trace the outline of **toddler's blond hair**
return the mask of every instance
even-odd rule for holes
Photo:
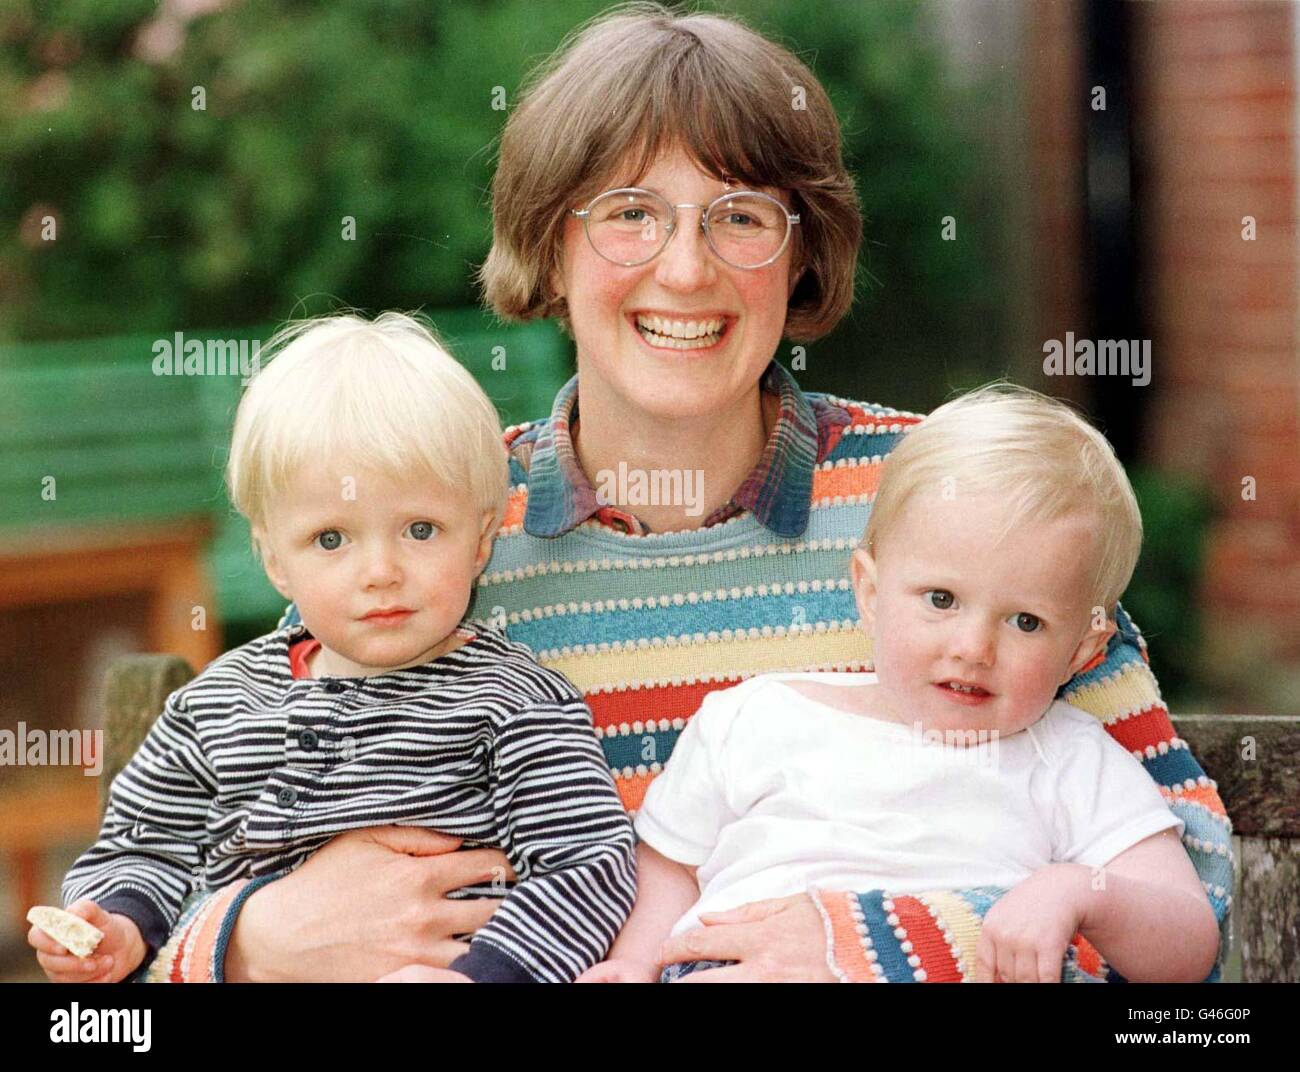
[[[269,505],[282,494],[306,461],[322,458],[376,470],[391,479],[427,481],[444,488],[465,490],[478,510],[494,514],[496,526],[504,514],[508,489],[508,460],[497,410],[471,374],[448,353],[429,326],[412,315],[386,311],[371,321],[349,314],[295,322],[280,330],[261,352],[261,368],[253,377],[238,406],[226,474],[230,500],[255,528],[265,526]]]
[[[996,382],[941,405],[911,430],[887,457],[862,544],[874,554],[911,499],[923,489],[943,496],[988,493],[1002,496],[1007,508],[1001,535],[1026,522],[1051,521],[1076,513],[1093,514],[1098,525],[1092,603],[1110,615],[1130,580],[1141,549],[1142,521],[1135,495],[1114,450],[1102,434],[1066,404],[1026,388]]]

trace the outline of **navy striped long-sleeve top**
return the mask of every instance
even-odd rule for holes
[[[464,621],[473,639],[430,663],[365,678],[296,679],[290,670],[290,645],[310,635],[301,624],[287,626],[226,653],[168,699],[164,711],[135,755],[115,781],[99,838],[77,861],[63,883],[64,904],[86,897],[135,921],[152,950],[163,944],[191,890],[293,869],[338,833],[376,825],[420,826],[465,839],[464,847],[499,846],[518,876],[496,912],[452,966],[477,980],[568,981],[602,958],[627,917],[635,896],[635,838],[581,695],[561,673],[539,666],[528,648],[479,621]],[[501,894],[500,884],[467,888],[462,895]]]

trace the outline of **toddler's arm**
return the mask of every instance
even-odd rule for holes
[[[498,731],[492,749],[489,773],[502,846],[519,880],[486,924],[477,930],[466,952],[448,967],[475,981],[569,982],[604,955],[631,911],[636,889],[634,831],[620,799],[585,703],[577,693],[562,701],[538,701],[523,710],[512,712]]]
[[[1218,923],[1198,875],[1174,830],[1165,830],[1141,841],[1109,862],[1099,873],[1097,884],[1090,881],[1080,930],[1111,966],[1130,981],[1203,981],[1216,963],[1220,938]]]
[[[1219,942],[1218,923],[1196,872],[1172,829],[1149,836],[1097,870],[1080,863],[1055,863],[1043,868],[1003,896],[985,915],[977,951],[976,981],[1059,982],[1062,956],[1075,933],[1082,933],[1111,967],[1131,982],[1203,982],[1216,962]]]
[[[194,715],[188,710],[187,687],[170,694],[160,717],[113,783],[98,839],[76,861],[65,877],[61,890],[64,903],[92,901],[110,915],[119,915],[132,919],[147,948],[148,958],[164,943],[198,877],[202,874],[207,845],[206,814],[216,790],[216,777],[205,754]]]
[[[633,911],[610,951],[609,958],[578,977],[578,982],[656,982],[660,974],[659,949],[674,925],[699,898],[696,868],[669,859],[643,841],[637,846],[638,888]]]

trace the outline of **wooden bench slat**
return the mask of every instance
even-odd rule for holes
[[[1216,785],[1232,820],[1234,832],[1245,837],[1300,838],[1300,727],[1300,716],[1218,715],[1183,715],[1172,719],[1178,737],[1184,739]]]

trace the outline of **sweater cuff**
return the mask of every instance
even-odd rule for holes
[[[124,889],[113,893],[96,902],[104,912],[126,916],[135,923],[147,948],[144,963],[148,963],[167,940],[169,932],[168,921],[156,905],[139,890]]]
[[[259,889],[288,872],[281,871],[252,880],[237,891],[228,908],[222,916],[213,949],[211,964],[212,982],[225,983],[224,968],[225,956],[241,909],[250,896]]]
[[[451,970],[460,972],[477,983],[531,983],[539,981],[515,960],[482,940],[471,941],[469,951],[454,960],[449,966]]]
[[[167,942],[159,951],[146,977],[147,982],[214,982],[213,953],[228,909],[239,893],[249,884],[249,880],[237,880],[215,892],[198,894],[189,899]]]

